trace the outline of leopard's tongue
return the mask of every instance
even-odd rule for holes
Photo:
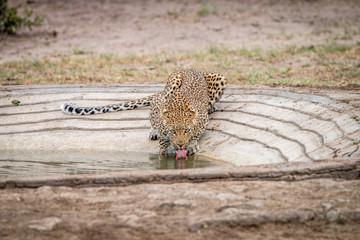
[[[183,149],[178,149],[176,157],[176,159],[183,158],[187,159],[186,151]]]

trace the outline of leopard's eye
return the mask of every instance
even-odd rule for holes
[[[190,132],[190,129],[185,129],[184,133],[185,132],[186,133]]]
[[[176,134],[176,131],[174,130],[170,130],[171,133]]]

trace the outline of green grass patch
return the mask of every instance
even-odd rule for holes
[[[15,106],[19,106],[21,102],[19,100],[15,99],[16,100],[12,100],[12,104]]]
[[[338,216],[335,220],[336,223],[340,225],[344,225],[346,222],[344,218],[339,217]]]
[[[88,53],[86,51],[79,49],[74,49],[73,52],[74,55],[82,55]]]
[[[198,8],[196,14],[197,12],[197,16],[201,17],[205,17],[210,15],[214,13],[215,11],[215,7],[213,5],[207,4],[201,4]]]
[[[269,85],[278,84],[299,84],[319,86],[328,85],[360,84],[360,48],[359,44],[347,45],[333,44],[314,46],[290,46],[274,49],[250,48],[229,48],[225,46],[212,45],[205,49],[199,49],[189,52],[168,52],[164,51],[152,54],[122,56],[115,54],[86,54],[84,50],[74,49],[73,54],[67,55],[60,55],[55,61],[47,58],[32,60],[24,60],[5,63],[0,65],[0,80],[2,85],[25,84],[68,84],[91,83],[123,83],[140,82],[164,83],[171,72],[183,68],[190,68],[223,73],[227,77],[230,84],[252,85],[257,84]]]

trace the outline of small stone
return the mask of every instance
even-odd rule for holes
[[[137,227],[139,226],[139,222],[140,218],[136,215],[132,214],[128,215],[121,215],[117,216],[117,218],[120,222],[121,223],[127,226],[132,227]]]
[[[37,220],[32,220],[29,225],[28,228],[33,229],[40,231],[49,231],[53,230],[56,225],[62,222],[62,220],[56,217],[49,217],[45,218]]]
[[[328,220],[333,222],[334,221],[339,218],[339,214],[336,210],[333,210],[329,211],[326,215],[326,216]]]
[[[88,227],[90,228],[94,228],[101,227],[105,225],[106,225],[106,221],[102,220],[96,219],[88,223]]]
[[[325,211],[329,211],[332,207],[333,206],[329,203],[322,203],[321,206]]]

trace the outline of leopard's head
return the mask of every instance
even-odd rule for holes
[[[186,149],[191,139],[195,134],[194,127],[196,123],[197,110],[193,109],[183,110],[175,110],[171,111],[166,109],[162,113],[162,117],[164,121],[164,125],[168,136],[170,137],[173,147],[177,150],[182,149]]]

